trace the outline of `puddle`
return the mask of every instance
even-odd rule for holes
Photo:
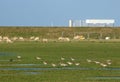
[[[120,76],[99,76],[95,77],[91,77],[86,79],[98,80],[102,80],[100,79],[105,80],[120,80]]]
[[[83,67],[71,67],[67,66],[69,67],[52,67],[46,68],[48,67],[40,68],[14,68],[13,70],[18,70],[19,69],[20,70],[25,69],[32,70],[36,69],[34,70],[54,70],[52,69],[57,70],[65,70],[63,69],[72,70],[112,70],[110,71],[115,70],[120,70],[119,66],[117,69],[117,67],[115,68],[111,67],[101,68],[97,68]],[[28,66],[43,66],[43,64],[0,64],[0,67],[4,66],[2,67],[6,66],[10,66],[8,67],[10,68],[3,68],[5,69],[12,70],[10,67],[18,66],[19,67],[26,66],[30,67]],[[1,61],[10,61],[8,60],[0,60]],[[2,69],[1,67],[0,70]]]
[[[42,73],[40,72],[25,72],[21,74],[28,75],[37,75]]]
[[[23,71],[35,71],[38,70],[36,71],[43,70],[58,70],[58,68],[0,68],[0,70],[10,70]]]
[[[14,53],[4,52],[0,52],[0,56],[9,56],[16,55]]]
[[[42,70],[109,70],[113,71],[117,70],[115,71],[120,71],[120,68],[89,68],[75,67],[61,67],[57,68],[53,67],[54,68],[0,68],[0,70],[10,70],[23,71],[34,71],[39,70],[37,71]]]
[[[20,73],[8,74],[0,74],[0,76],[8,76],[21,75],[38,75],[42,73],[40,72],[22,72]]]
[[[41,66],[43,64],[12,64],[14,65],[10,65],[13,66]]]

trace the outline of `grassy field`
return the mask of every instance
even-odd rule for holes
[[[0,44],[0,81],[3,82],[119,82],[120,80],[120,44],[118,41],[117,43],[113,42],[88,42],[90,41],[84,42],[85,41],[81,42],[50,42],[46,43],[34,42],[16,42],[11,44],[3,43]],[[104,67],[103,67],[99,64],[104,63],[108,66]],[[62,63],[67,64],[67,65],[68,66],[61,66],[60,63]],[[111,65],[107,65],[107,62],[107,61],[111,61]],[[95,61],[99,61],[100,63],[96,65]],[[72,65],[68,65],[69,64],[66,63],[71,61]],[[21,56],[20,60],[19,58],[18,60],[17,56]],[[36,59],[36,57],[40,57],[42,59]],[[43,62],[47,62],[47,65],[43,64]],[[80,63],[80,65],[75,65],[76,63]],[[91,59],[91,62],[86,61]],[[57,66],[52,66],[52,64],[54,64]],[[65,59],[62,60],[61,57]]]
[[[98,34],[94,34],[97,33],[103,33],[103,39],[106,36],[108,36],[112,38],[113,40],[113,38],[120,39],[120,28],[114,27],[78,27],[74,28],[62,27],[16,27],[18,26],[10,27],[0,26],[0,36],[16,37],[25,37],[25,38],[33,36],[37,36],[41,38],[56,39],[61,36],[66,37],[72,38],[76,35],[79,35],[83,32],[87,32],[80,35],[82,35],[85,35],[83,36],[87,37],[86,34],[86,33],[95,32],[89,37],[94,38],[97,36],[98,36]]]

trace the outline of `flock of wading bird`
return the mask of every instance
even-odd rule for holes
[[[61,62],[57,63],[51,63],[46,61],[40,57],[38,56],[37,55],[34,59],[41,62],[41,64],[47,66],[48,65],[53,67],[57,67],[62,66],[60,67],[74,66],[80,66],[81,64],[81,63],[77,61],[77,59],[70,57],[69,59],[64,57],[62,57],[58,60]],[[112,63],[113,62],[109,59],[104,61],[104,64],[102,60],[102,62],[89,59],[87,59],[86,58],[85,63],[92,64],[96,64],[101,66],[102,67],[107,67],[111,65]],[[17,61],[22,61],[22,57],[21,56],[17,56]],[[11,62],[14,60],[10,59]]]

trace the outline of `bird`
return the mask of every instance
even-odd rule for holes
[[[73,61],[76,59],[72,58],[70,59]]]
[[[80,65],[80,63],[75,63],[76,66]]]
[[[21,56],[17,56],[18,61],[21,61]]]
[[[101,62],[97,61],[93,61],[97,64],[99,64]]]
[[[44,61],[43,64],[46,65],[47,65],[47,62]]]
[[[56,64],[52,63],[51,65],[54,67],[56,67]]]
[[[36,59],[38,60],[42,59],[41,58],[37,56]]]
[[[108,65],[109,65],[113,64],[111,62],[111,60],[106,60]]]
[[[113,64],[111,62],[107,62],[108,66],[109,65]]]
[[[18,59],[21,59],[21,56],[17,56]]]
[[[99,64],[103,67],[106,67],[108,65],[101,63]]]
[[[89,63],[93,61],[92,60],[87,59],[88,64]]]
[[[59,65],[64,67],[68,65],[64,63],[59,63],[61,64]]]
[[[70,62],[67,62],[67,64],[72,65],[74,63]]]
[[[65,58],[61,57],[61,60],[65,60]]]

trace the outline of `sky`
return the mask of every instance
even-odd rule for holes
[[[68,26],[68,21],[69,19],[76,20],[94,19],[115,19],[116,23],[115,24],[116,26],[120,26],[120,9],[119,11],[120,5],[120,0],[0,0],[0,26],[52,26]]]

